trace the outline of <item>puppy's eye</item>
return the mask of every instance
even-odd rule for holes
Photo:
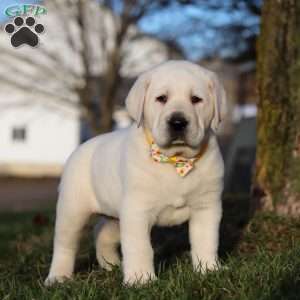
[[[161,95],[157,97],[156,96],[156,101],[161,102],[159,103],[165,104],[167,101],[167,96],[165,95]]]
[[[199,97],[194,95],[194,96],[191,97],[191,100],[192,104],[195,104],[203,102],[203,99]]]

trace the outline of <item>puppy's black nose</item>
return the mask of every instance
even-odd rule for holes
[[[174,113],[168,121],[168,124],[171,130],[172,130],[175,132],[181,132],[187,127],[188,123],[188,122],[182,113]]]

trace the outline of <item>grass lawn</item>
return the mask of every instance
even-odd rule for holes
[[[187,226],[153,232],[153,242],[156,253],[158,280],[144,287],[126,288],[122,286],[122,272],[117,268],[111,272],[107,272],[98,268],[90,234],[83,239],[81,249],[76,262],[76,274],[73,280],[63,285],[59,285],[49,288],[44,287],[43,283],[48,271],[51,257],[54,219],[54,213],[50,212],[39,215],[33,213],[0,215],[0,299],[36,299],[40,300],[49,299],[239,299],[300,299],[300,220],[293,220],[260,213],[251,218],[245,199],[229,198],[224,204],[225,212],[221,233],[221,247],[220,252],[223,264],[227,267],[219,271],[210,273],[204,276],[193,272],[189,258],[188,251]]]

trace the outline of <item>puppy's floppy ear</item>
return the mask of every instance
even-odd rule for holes
[[[138,128],[140,126],[143,120],[143,115],[146,96],[147,90],[150,83],[149,75],[148,72],[146,72],[139,76],[130,90],[128,95],[125,101],[126,107],[129,114],[137,123]]]
[[[215,74],[211,72],[211,81],[210,85],[211,91],[213,97],[214,113],[211,123],[211,127],[214,132],[217,132],[219,126],[221,122],[225,117],[227,113],[227,100],[225,91],[223,86],[216,75]]]

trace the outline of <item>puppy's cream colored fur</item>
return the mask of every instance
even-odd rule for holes
[[[60,187],[56,220],[53,258],[46,285],[72,276],[81,230],[93,213],[105,215],[96,229],[97,258],[101,266],[109,270],[112,265],[120,263],[116,245],[121,242],[123,257],[122,263],[125,283],[132,284],[138,281],[143,283],[155,277],[153,262],[153,252],[150,241],[150,232],[153,224],[170,226],[183,223],[188,220],[192,262],[195,270],[210,270],[217,267],[217,255],[220,223],[222,211],[221,202],[224,168],[223,163],[214,133],[225,114],[226,106],[225,92],[214,74],[192,63],[183,61],[168,61],[146,72],[139,77],[129,93],[126,102],[127,109],[136,122],[130,128],[102,135],[91,140],[82,145],[72,154],[65,167]],[[176,172],[173,165],[154,162],[149,155],[149,145],[146,140],[144,130],[145,126],[151,132],[154,140],[164,154],[170,156],[177,153],[188,158],[195,157],[205,142],[208,144],[206,151],[196,163],[193,170],[185,177],[180,177]],[[184,145],[172,144],[167,122],[175,111],[182,113],[188,121],[185,137]],[[167,95],[168,101],[164,105],[155,100],[162,94]],[[194,104],[190,101],[192,94],[204,100],[200,103]]]

